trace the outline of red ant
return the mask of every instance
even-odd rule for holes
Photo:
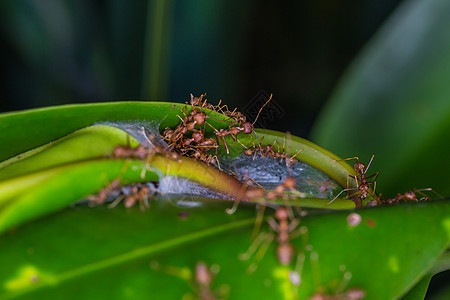
[[[251,134],[254,130],[254,125],[258,119],[260,114],[262,110],[272,99],[272,94],[266,102],[260,109],[253,123],[246,121],[246,117],[241,113],[236,111],[236,109],[232,112],[227,111],[223,113],[225,115],[234,120],[229,126],[229,130],[223,129],[218,130],[210,124],[206,122],[206,124],[210,126],[213,129],[216,136],[217,143],[219,143],[219,136],[222,140],[227,154],[229,154],[229,150],[227,144],[225,140],[225,136],[230,135],[235,142],[237,140],[237,136],[241,131],[245,134]],[[239,126],[232,126],[237,123]]]
[[[430,200],[430,197],[423,193],[421,192],[424,191],[431,191],[436,194],[439,198],[443,198],[443,197],[432,189],[431,188],[427,188],[425,189],[415,189],[408,191],[403,194],[397,193],[397,194],[394,198],[386,199],[382,199],[380,198],[384,195],[381,194],[375,199],[368,202],[366,206],[367,206],[371,207],[381,205],[379,204],[386,205],[391,205],[395,203],[398,203],[403,200],[404,202],[413,201],[418,201],[423,199],[426,200]],[[421,194],[423,197],[420,199],[418,198],[416,193]]]
[[[312,296],[309,300],[357,300],[364,299],[366,296],[366,292],[363,290],[359,288],[349,288],[346,292],[338,294],[332,295],[326,295],[322,293],[317,293]]]
[[[121,192],[123,193],[107,207],[113,208],[123,200],[125,208],[131,208],[138,200],[140,205],[140,209],[143,210],[150,207],[148,200],[157,191],[155,187],[152,183],[148,182],[147,184],[136,184],[122,187]]]
[[[177,276],[187,281],[196,295],[195,299],[208,300],[222,299],[226,298],[229,293],[229,285],[222,285],[215,289],[213,289],[214,277],[219,273],[220,268],[217,264],[213,264],[210,268],[206,263],[201,261],[196,264],[194,273],[192,276],[192,271],[188,269],[171,266],[163,266],[161,267],[157,261],[152,261],[150,264],[150,268],[156,271],[162,269],[162,271],[171,275]],[[182,298],[191,299],[195,298],[191,293],[187,293]]]
[[[274,145],[279,143],[275,140],[273,144],[271,145],[262,146],[258,140],[258,147],[255,146],[252,139],[253,148],[249,148],[239,142],[245,149],[243,153],[247,156],[252,156],[254,160],[257,154],[263,157],[267,157],[267,156],[271,157],[275,160],[280,159],[280,164],[285,159],[286,166],[289,167],[299,162],[295,157],[304,149],[298,150],[293,156],[289,156],[285,151],[284,153],[285,145],[285,139],[284,137],[283,147],[283,151],[280,151],[278,144],[278,151],[274,151]],[[260,140],[262,141],[264,137]]]
[[[283,265],[288,265],[292,262],[295,252],[294,246],[289,241],[302,232],[300,231],[295,233],[293,232],[299,224],[299,219],[294,219],[289,223],[289,214],[286,207],[278,207],[275,212],[275,218],[269,218],[268,223],[272,230],[277,233],[277,241],[278,243],[276,251],[278,261]],[[259,246],[261,246],[256,255],[255,260],[249,267],[247,271],[251,272],[255,271],[259,262],[265,254],[270,244],[275,238],[274,233],[269,233],[261,232],[250,247],[247,252],[240,255],[239,258],[242,260],[247,260],[255,253]]]
[[[374,197],[372,198],[377,198],[374,192],[370,192],[370,184],[374,183],[375,187],[374,188],[375,191],[376,183],[375,179],[378,175],[378,172],[373,174],[369,176],[365,176],[373,160],[374,156],[373,154],[367,167],[361,162],[360,162],[358,157],[354,157],[340,160],[336,162],[351,160],[356,158],[356,163],[353,165],[356,175],[347,175],[347,188],[343,190],[326,205],[328,205],[338,198],[343,192],[349,192],[347,191],[358,190],[354,193],[347,196],[354,200],[357,207],[361,207],[361,201],[365,199],[369,193]],[[348,179],[349,177],[354,178],[356,183],[356,188],[349,188],[349,184]],[[366,180],[372,177],[375,177],[371,182]]]
[[[109,195],[120,187],[120,181],[119,179],[115,179],[105,187],[98,192],[97,194],[89,196],[87,199],[92,202],[93,202],[98,205],[105,203]]]

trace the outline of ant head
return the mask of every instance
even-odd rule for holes
[[[203,286],[209,286],[211,282],[211,274],[207,266],[204,262],[198,262],[195,269],[195,278],[198,283]]]
[[[250,156],[253,154],[253,150],[251,149],[245,149],[244,152],[245,155]]]
[[[407,191],[406,193],[405,191],[404,197],[408,200],[416,200],[416,201],[418,200],[416,194],[412,191]]]
[[[191,100],[190,101],[191,105],[195,106],[198,102],[199,98],[198,97],[194,97],[192,93],[189,95],[191,96]]]
[[[298,164],[298,160],[296,158],[292,157],[291,158],[287,158],[286,161],[286,166],[289,167],[296,164],[297,162]]]
[[[284,184],[286,188],[290,189],[294,189],[296,186],[296,179],[293,177],[286,177],[285,181],[284,179]]]
[[[357,161],[354,165],[354,169],[357,173],[362,174],[364,174],[365,165],[362,163],[358,161],[358,163]]]
[[[264,190],[260,188],[256,187],[251,187],[247,189],[245,193],[245,197],[250,200],[255,200],[263,197],[264,195]]]
[[[281,207],[277,209],[275,213],[275,218],[279,220],[287,219],[289,215],[287,209],[283,207]]]

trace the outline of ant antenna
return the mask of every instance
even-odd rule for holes
[[[258,113],[256,118],[252,124],[253,125],[255,124],[263,108],[271,101],[273,94],[271,94],[269,98],[265,103],[260,109]]]
[[[368,164],[364,173],[365,175],[367,172],[367,171],[369,168],[374,158],[374,156],[373,154]]]

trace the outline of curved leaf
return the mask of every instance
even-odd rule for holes
[[[131,147],[136,147],[139,143],[124,131],[115,127],[102,125],[98,125],[84,128],[50,143],[26,152],[0,163],[0,180],[9,179],[18,176],[77,161],[101,157],[106,157],[111,156],[114,148],[118,145],[127,145],[128,142]]]
[[[10,145],[6,148],[3,148],[0,154],[0,160],[4,160],[20,153],[42,145],[71,133],[79,129],[99,123],[104,122],[124,122],[133,121],[158,130],[167,127],[173,127],[178,124],[180,120],[177,116],[181,114],[180,109],[186,106],[183,104],[179,104],[159,102],[120,102],[70,105],[58,106],[0,114],[0,145]],[[212,118],[211,123],[219,128],[226,126],[226,123],[217,121]],[[226,119],[217,113],[211,112],[212,117]],[[187,106],[187,111],[190,112],[190,106]]]

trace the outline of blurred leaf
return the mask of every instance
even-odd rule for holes
[[[243,261],[237,257],[248,249],[254,221],[254,207],[242,205],[234,215],[227,215],[224,210],[230,203],[224,202],[205,204],[194,208],[180,207],[163,200],[153,201],[151,210],[142,212],[136,207],[131,209],[117,208],[113,209],[78,207],[42,219],[1,236],[0,276],[2,300],[22,295],[29,299],[63,297],[68,299],[105,298],[116,299],[153,297],[157,299],[178,299],[187,293],[194,294],[193,274],[196,263],[202,261],[220,268],[213,281],[213,289],[228,286],[231,299],[263,298],[268,299],[294,299],[296,292],[301,300],[317,292],[333,294],[351,287],[359,287],[366,291],[368,299],[390,299],[398,297],[422,277],[448,244],[450,235],[449,219],[450,205],[449,201],[431,202],[357,211],[363,217],[360,226],[350,227],[347,223],[348,212],[320,215],[311,214],[301,219],[301,224],[308,232],[292,240],[304,261],[301,273],[302,283],[297,292],[289,279],[289,271],[293,271],[295,263],[283,268],[277,261],[273,242],[254,273],[248,274],[246,270],[255,258]],[[267,233],[268,227],[261,230]]]
[[[403,192],[410,189],[431,187],[443,194],[450,194],[450,187],[447,176],[443,175],[450,167],[448,156],[450,149],[449,137],[450,127],[450,85],[448,81],[450,74],[450,19],[447,14],[450,9],[450,2],[445,0],[413,0],[404,1],[371,41],[355,61],[342,79],[320,117],[312,134],[312,138],[318,143],[345,157],[359,156],[363,161],[367,161],[372,153],[376,155],[371,170],[380,172],[376,185],[385,193]]]
[[[405,295],[400,299],[405,300],[415,300],[424,299],[432,276],[431,274],[427,274]]]

